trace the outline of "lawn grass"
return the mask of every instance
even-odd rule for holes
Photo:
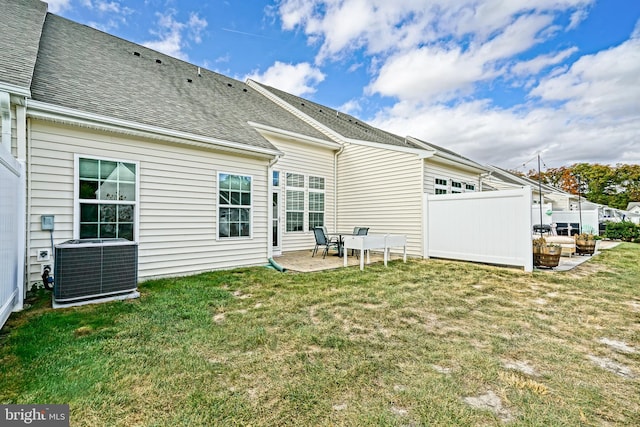
[[[239,269],[142,283],[140,299],[57,310],[50,309],[49,295],[41,291],[32,297],[32,308],[13,315],[0,333],[0,403],[69,403],[73,426],[212,426],[216,425],[295,426],[344,425],[348,426],[509,425],[541,426],[576,425],[640,425],[640,244],[624,244],[600,254],[571,272],[533,272],[441,260],[416,260],[369,266],[363,271],[353,268],[315,273],[281,273],[264,268]],[[472,403],[489,399],[489,405],[474,407]]]

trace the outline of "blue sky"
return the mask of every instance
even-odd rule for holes
[[[528,170],[537,166],[530,160],[540,153],[547,168],[582,162],[601,163],[640,163],[640,0],[282,0],[270,1],[50,0],[48,11],[240,80],[253,79],[357,116],[371,124],[403,136],[409,135],[450,149],[474,160],[510,169]]]

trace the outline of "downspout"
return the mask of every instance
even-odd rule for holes
[[[31,281],[30,277],[31,267],[31,228],[30,224],[32,207],[32,128],[31,117],[26,117],[26,170],[27,174],[26,197],[26,246],[25,251],[26,255],[25,270],[25,290],[27,291],[31,289]]]
[[[338,171],[337,170],[338,157],[344,150],[345,146],[343,144],[340,149],[334,154],[334,174],[333,178],[334,182],[334,201],[333,224],[333,228],[334,232],[337,231],[337,218],[338,202],[337,198],[338,196],[337,191],[337,187],[338,183],[337,176]]]
[[[4,149],[9,153],[11,153],[11,114],[10,97],[9,93],[5,92],[0,92],[0,116],[2,127],[1,141]]]

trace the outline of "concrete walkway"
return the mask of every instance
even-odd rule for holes
[[[288,270],[299,272],[310,272],[341,268],[343,267],[343,258],[336,256],[334,251],[330,252],[323,260],[321,251],[314,257],[311,256],[311,250],[296,251],[286,252],[278,256],[274,256],[274,260],[280,265]],[[539,268],[533,269],[536,271],[545,271],[549,272],[568,271],[585,262],[592,258],[591,256],[577,255],[573,255],[572,257],[562,256],[559,265],[553,269]],[[597,256],[602,250],[606,250],[617,246],[619,242],[601,240],[600,242],[599,249],[593,256]],[[381,253],[371,252],[371,263],[383,262],[383,256]],[[359,266],[359,260],[354,256],[348,256],[348,266]],[[390,260],[402,259],[402,255],[392,253]]]
[[[565,256],[561,256],[559,265],[553,269],[545,268],[534,268],[535,271],[568,271],[585,262],[592,258],[592,256],[584,255],[574,255],[571,257]],[[596,256],[601,253],[602,250],[607,250],[619,245],[619,242],[601,240],[599,245],[599,249],[595,252],[593,256]]]

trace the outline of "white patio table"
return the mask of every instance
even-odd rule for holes
[[[384,253],[384,265],[387,266],[387,262],[389,258],[391,247],[403,247],[403,261],[406,262],[406,236],[395,234],[369,234],[367,235],[348,235],[343,237],[343,252],[344,266],[347,266],[348,249],[360,250],[360,269],[364,270],[364,251],[367,250],[367,263],[370,263],[369,251],[372,249],[382,249]]]

